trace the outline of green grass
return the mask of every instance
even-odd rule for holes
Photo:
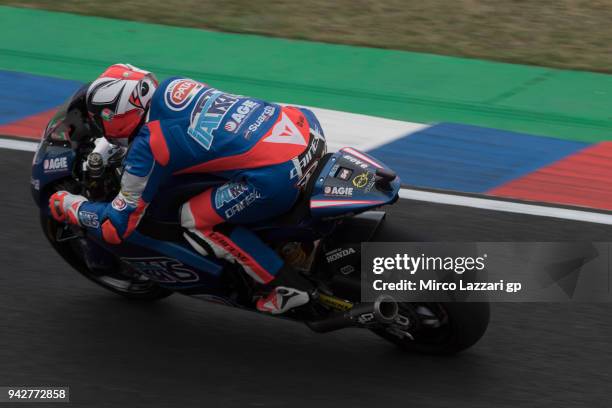
[[[249,33],[336,43],[351,44],[478,58],[516,63],[605,72],[612,72],[612,0],[312,0],[300,2],[293,0],[146,0],[111,0],[97,1],[75,0],[0,0],[0,4],[22,7],[30,7],[108,17],[224,31]]]

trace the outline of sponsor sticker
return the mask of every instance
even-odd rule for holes
[[[330,170],[328,174],[329,177],[334,177],[334,176],[338,170],[340,166],[338,165],[340,164],[334,164]]]
[[[290,170],[289,178],[292,179],[300,177],[309,166],[324,154],[324,150],[325,146],[324,142],[318,138],[312,138],[308,147],[308,149],[298,156],[298,162],[299,168],[296,166]]]
[[[261,197],[259,191],[255,190],[247,195],[240,201],[225,211],[225,215],[228,219],[241,212],[246,208],[252,204],[255,200]]]
[[[110,121],[114,117],[114,113],[111,109],[107,108],[104,108],[101,113],[101,116],[104,121]]]
[[[230,183],[222,186],[218,188],[215,194],[215,205],[216,209],[220,209],[224,205],[232,201],[241,196],[244,192],[248,190],[247,184],[242,183]]]
[[[81,224],[87,227],[93,228],[97,229],[100,226],[98,217],[96,213],[89,212],[85,211],[80,211],[79,214],[79,218],[81,222]]]
[[[248,131],[252,133],[257,131],[261,125],[267,121],[275,114],[276,110],[277,109],[273,106],[269,105],[264,108],[264,109],[262,113],[256,118],[255,122],[251,124],[248,128]]]
[[[281,117],[279,121],[275,123],[269,135],[263,139],[263,142],[272,143],[294,144],[303,146],[307,146],[307,142],[297,125],[292,121],[290,117],[283,112],[281,112]]]
[[[343,158],[344,159],[358,166],[363,169],[367,169],[369,166],[367,163],[352,156],[353,155],[346,154],[342,156]]]
[[[371,177],[370,180],[366,186],[365,188],[364,186],[364,191],[365,193],[369,193],[374,187],[376,182],[375,177]]]
[[[336,176],[338,178],[345,181],[349,180],[352,174],[352,170],[347,168],[340,168]]]
[[[364,188],[367,184],[368,186],[369,178],[369,173],[361,173],[353,178],[352,183],[355,187],[360,188]]]
[[[224,128],[229,131],[234,131],[240,127],[245,120],[252,114],[254,110],[260,106],[260,104],[254,101],[250,100],[245,100],[238,106],[234,112],[230,116],[230,120],[226,123],[233,123],[232,129]]]
[[[189,105],[193,98],[204,86],[203,84],[189,79],[178,79],[171,82],[167,87],[165,93],[165,102],[168,108],[174,111],[180,111],[184,109]]]
[[[199,281],[199,275],[194,271],[176,259],[165,257],[152,257],[150,258],[121,258],[121,260],[129,265],[140,273],[154,281],[162,283],[190,283]]]
[[[119,196],[117,196],[112,202],[111,207],[118,211],[122,211],[127,207],[127,203],[125,199],[123,197]]]
[[[326,195],[339,196],[352,197],[354,188],[350,187],[325,186],[324,188],[324,192]]]
[[[68,169],[68,157],[57,157],[55,158],[51,158],[43,160],[43,169],[45,173],[50,173],[55,172],[64,171]]]
[[[357,252],[351,247],[347,248],[337,248],[333,250],[326,253],[326,260],[328,263],[332,263],[336,261],[352,254],[354,254]]]
[[[36,190],[40,190],[40,181],[39,179],[31,178],[31,183],[32,187]]]
[[[238,96],[229,94],[216,90],[212,90],[209,92],[205,92],[198,101],[191,115],[191,122],[187,132],[198,144],[206,150],[209,150],[214,139],[213,132],[218,129],[224,117],[227,113],[239,100]]]

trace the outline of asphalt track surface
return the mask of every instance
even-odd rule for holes
[[[135,304],[99,288],[70,269],[43,238],[29,190],[30,153],[0,149],[0,226],[0,385],[70,385],[72,406],[137,407],[280,407],[298,406],[393,407],[609,407],[612,390],[612,304],[494,304],[488,333],[475,347],[455,357],[433,357],[403,353],[367,331],[349,330],[323,335],[314,333],[301,325],[243,312],[176,295],[155,304]],[[418,234],[450,240],[612,240],[612,227],[426,203],[402,201],[389,211],[392,218]]]

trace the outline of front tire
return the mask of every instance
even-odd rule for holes
[[[405,330],[393,326],[373,330],[376,334],[393,343],[405,350],[433,354],[453,354],[469,348],[479,341],[486,331],[490,320],[490,306],[488,302],[452,302],[448,303],[399,303],[399,314],[408,322]],[[427,241],[432,239],[428,238],[410,236],[407,232],[385,219],[379,227],[371,242],[394,242]]]

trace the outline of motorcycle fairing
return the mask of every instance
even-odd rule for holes
[[[392,173],[391,169],[381,162],[364,153],[352,148],[346,147],[331,155],[318,174],[314,184],[310,201],[310,210],[313,218],[331,219],[359,213],[392,203],[397,199],[400,186],[400,180],[397,176],[391,181],[383,184],[377,173],[383,171],[387,173]]]
[[[110,252],[124,263],[130,264],[135,268],[149,268],[152,272],[156,267],[158,273],[152,273],[150,277],[163,286],[181,292],[208,294],[222,298],[229,296],[227,283],[222,280],[224,262],[200,255],[181,237],[182,233],[179,223],[179,206],[194,195],[223,181],[217,178],[198,175],[197,179],[186,177],[174,180],[164,186],[151,204],[141,226],[121,246],[109,245],[90,237],[86,238],[95,242],[92,251],[97,247],[101,254]],[[390,190],[383,191],[376,187],[375,168],[388,168],[363,153],[347,148],[321,161],[322,168],[302,198],[302,206],[298,205],[289,213],[267,221],[248,226],[270,242],[313,241],[333,233],[336,223],[325,220],[328,216],[336,217],[358,213],[393,201],[399,189],[399,180],[392,181]],[[48,212],[47,200],[53,184],[62,179],[72,178],[76,172],[78,144],[68,141],[55,141],[45,136],[33,161],[32,192],[36,202],[42,211]],[[350,175],[344,180],[336,176],[341,168],[350,169]],[[173,240],[164,239],[165,231],[173,231]],[[325,201],[324,205],[316,205],[317,201]],[[346,224],[352,223],[353,219],[345,219]],[[341,196],[342,191],[353,197]],[[332,201],[340,201],[342,205],[335,205]],[[347,193],[346,187],[353,189]],[[157,234],[149,233],[157,230]]]
[[[202,292],[220,295],[226,294],[226,289],[221,280],[222,273],[224,268],[223,263],[215,258],[202,256],[185,243],[170,242],[157,240],[135,231],[122,245],[110,245],[96,239],[96,244],[114,255],[123,262],[142,272],[142,266],[148,262],[153,266],[157,263],[160,267],[169,269],[159,275],[147,274],[149,278],[156,281],[159,285],[177,291],[202,287]],[[182,279],[180,277],[189,275],[189,279]],[[177,279],[168,279],[169,275],[173,276]],[[94,240],[93,236],[88,239]]]
[[[34,201],[41,209],[47,207],[48,196],[40,193],[45,190],[45,187],[58,180],[71,176],[75,162],[76,154],[69,144],[63,143],[52,144],[45,140],[41,142],[32,162],[31,191]]]

